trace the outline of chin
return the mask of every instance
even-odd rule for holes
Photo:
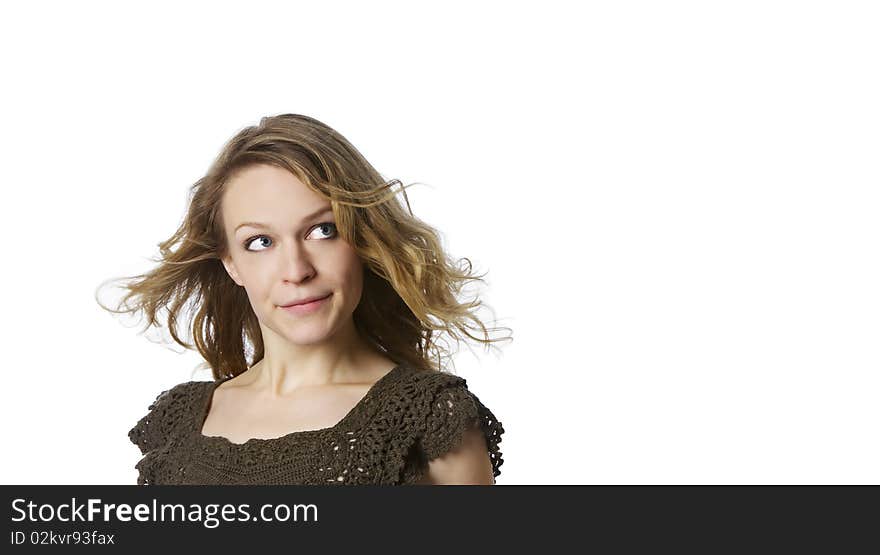
[[[332,335],[324,324],[314,324],[306,323],[304,324],[295,326],[295,329],[288,328],[284,334],[283,334],[291,343],[305,345],[319,343],[323,342],[329,339]]]

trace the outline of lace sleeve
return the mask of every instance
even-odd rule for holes
[[[500,467],[503,462],[499,445],[504,429],[494,415],[468,388],[464,378],[443,372],[423,372],[415,375],[402,383],[390,400],[389,414],[394,416],[394,421],[388,423],[387,428],[399,430],[392,437],[392,462],[389,466],[390,480],[398,484],[418,484],[427,470],[429,461],[455,449],[463,441],[465,432],[477,424],[483,433],[492,466],[493,477],[500,476]]]
[[[499,445],[504,430],[502,425],[490,410],[481,403],[477,396],[470,392],[463,383],[454,383],[441,388],[433,397],[426,419],[425,433],[419,440],[426,459],[431,460],[455,449],[462,442],[465,431],[478,424],[483,433],[495,477],[500,476],[500,467],[503,461]]]
[[[148,413],[140,419],[128,433],[130,441],[138,446],[142,454],[146,454],[160,446],[165,442],[173,429],[180,416],[178,408],[180,404],[175,402],[183,393],[180,384],[168,390],[162,391],[148,408]]]

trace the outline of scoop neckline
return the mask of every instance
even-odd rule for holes
[[[378,390],[380,386],[389,380],[391,376],[395,374],[405,366],[401,364],[397,364],[370,386],[367,391],[350,410],[334,425],[319,429],[294,431],[274,438],[250,438],[242,443],[234,442],[224,436],[211,436],[203,434],[202,430],[212,405],[214,393],[221,384],[234,378],[235,376],[212,382],[207,382],[206,395],[201,404],[194,432],[197,438],[202,441],[218,443],[240,449],[250,445],[262,445],[302,437],[329,433],[342,427],[355,417],[361,410],[366,400]]]

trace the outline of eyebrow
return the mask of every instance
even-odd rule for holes
[[[332,212],[332,206],[327,206],[319,209],[303,218],[303,222],[311,220],[318,216],[328,212]],[[271,229],[271,226],[263,223],[257,222],[242,222],[236,227],[234,231],[237,231],[240,227],[248,226],[256,228],[267,229]]]

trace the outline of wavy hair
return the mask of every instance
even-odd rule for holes
[[[187,349],[197,348],[216,380],[236,376],[263,358],[264,348],[259,322],[245,291],[232,280],[221,263],[229,249],[222,219],[221,201],[227,184],[236,171],[254,164],[269,164],[290,171],[306,185],[331,203],[339,235],[353,247],[365,265],[362,299],[352,315],[360,337],[390,359],[425,370],[444,370],[443,358],[451,360],[452,352],[438,341],[445,335],[458,342],[468,338],[488,346],[511,337],[493,338],[474,310],[483,304],[477,297],[463,302],[458,299],[467,281],[484,281],[485,274],[474,275],[469,258],[453,259],[443,250],[438,232],[413,215],[404,187],[405,211],[392,188],[400,180],[385,181],[366,159],[340,133],[314,118],[294,113],[263,117],[258,125],[245,127],[226,143],[206,174],[191,186],[186,216],[172,237],[158,244],[161,256],[150,272],[107,281],[123,280],[126,293],[114,309],[104,305],[97,297],[107,280],[97,287],[95,299],[102,308],[113,313],[144,313],[147,321],[142,333],[152,326],[160,327],[159,310],[167,310],[167,326],[173,340]],[[181,339],[180,332],[186,326],[194,339],[194,346]]]

